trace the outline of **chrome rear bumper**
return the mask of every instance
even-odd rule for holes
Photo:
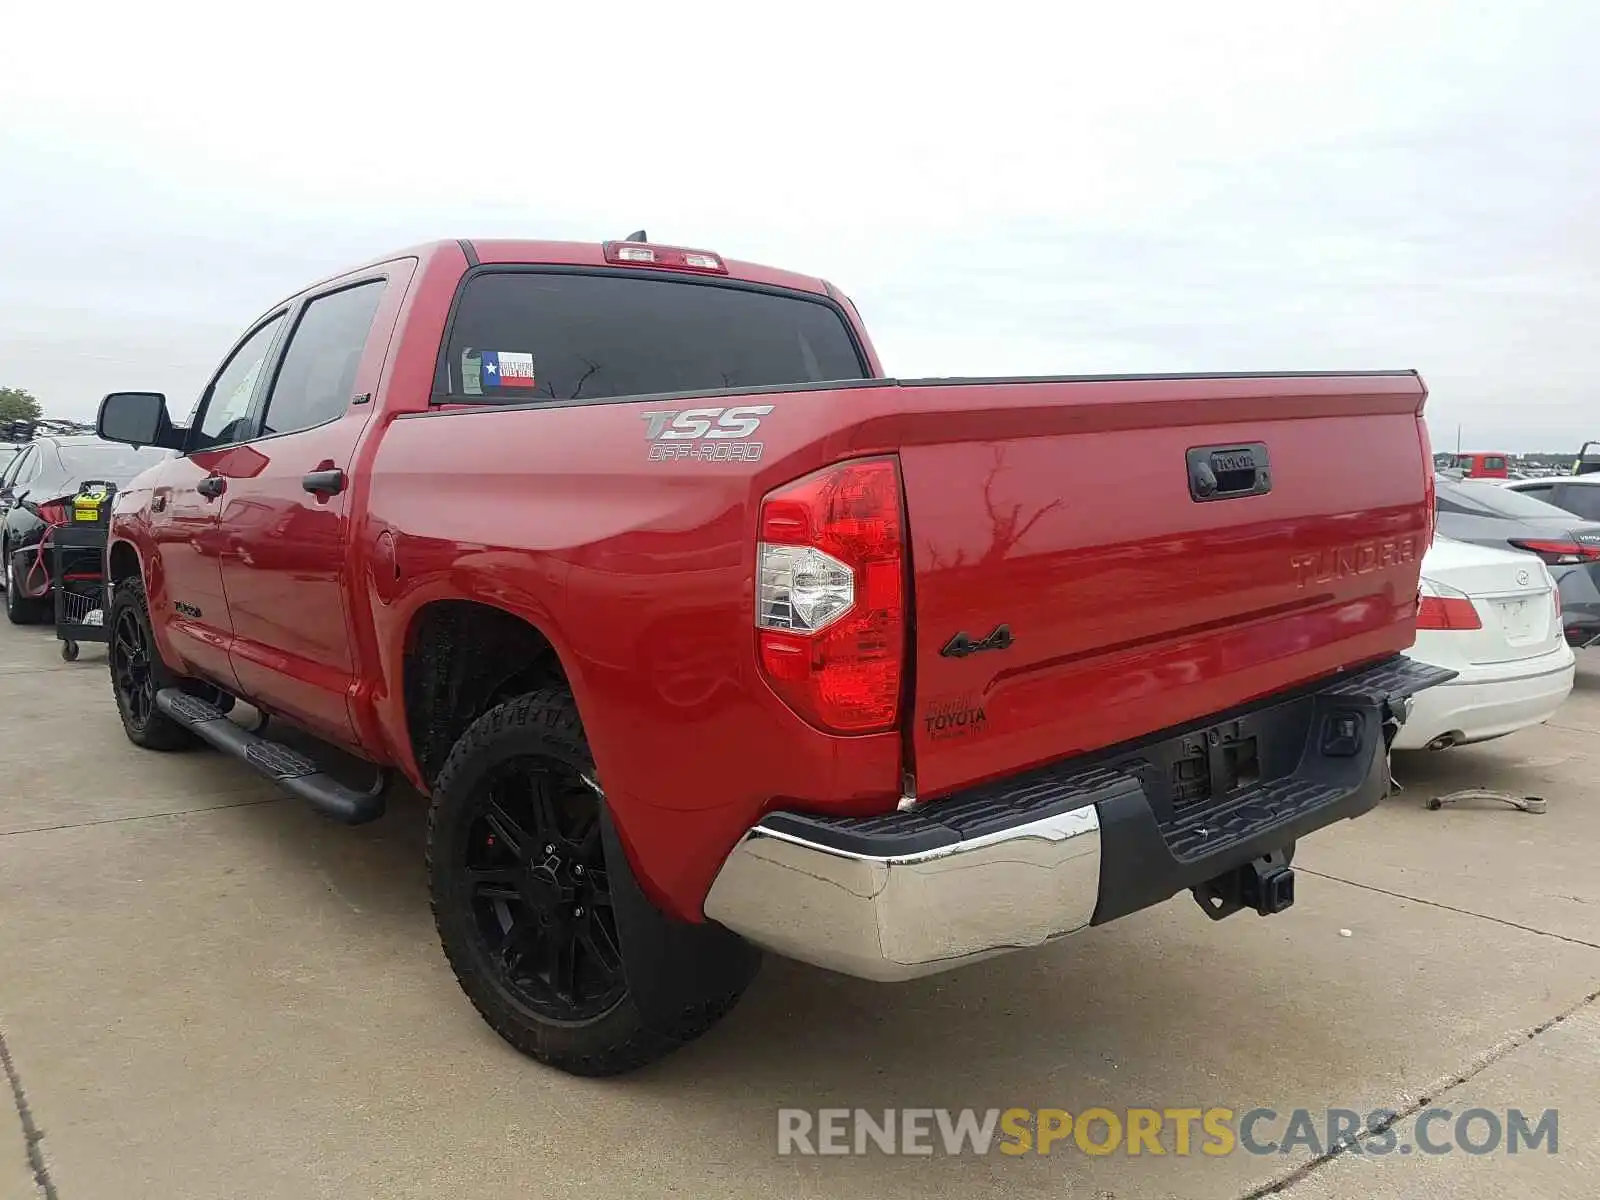
[[[1455,674],[1399,656],[1223,715],[1213,725],[1164,732],[1095,766],[1068,761],[928,803],[914,810],[858,819],[775,812],[747,832],[726,858],[704,902],[704,915],[770,951],[862,978],[892,982],[931,974],[1013,949],[1032,947],[1214,883],[1325,825],[1369,811],[1388,790],[1387,747],[1416,693]],[[1250,778],[1229,771],[1230,760],[1256,764]],[[1288,773],[1261,779],[1263,762]],[[1197,755],[1207,787],[1195,793]]]
[[[1035,946],[1088,926],[1096,908],[1100,876],[1100,831],[1097,809],[1093,805],[955,844],[889,858],[845,851],[760,825],[750,831],[727,859],[705,903],[705,915],[772,951],[852,975],[880,981],[902,980],[937,972],[1010,949]]]

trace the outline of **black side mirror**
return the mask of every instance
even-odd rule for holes
[[[152,392],[115,392],[107,395],[101,403],[96,428],[98,435],[105,440],[141,446],[155,446],[176,449],[182,449],[182,433],[172,427],[164,394]]]

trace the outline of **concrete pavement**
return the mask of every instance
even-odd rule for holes
[[[149,755],[126,744],[113,710],[100,648],[62,665],[49,631],[0,628],[0,1026],[38,1131],[50,1185],[63,1200],[482,1195],[887,1196],[1026,1194],[1097,1197],[1243,1197],[1281,1187],[1298,1200],[1364,1195],[1574,1196],[1600,1150],[1593,1082],[1600,1044],[1599,814],[1591,796],[1600,762],[1600,654],[1587,658],[1578,692],[1552,725],[1491,744],[1396,762],[1406,791],[1366,818],[1325,832],[1301,846],[1298,905],[1284,916],[1209,922],[1186,897],[1052,948],[897,987],[878,987],[772,959],[738,1010],[704,1040],[653,1068],[618,1081],[575,1081],[520,1058],[478,1021],[443,964],[428,914],[421,864],[422,800],[405,794],[383,821],[352,831],[323,822],[232,761],[212,753]],[[1414,1109],[1433,1101],[1562,1111],[1558,1154],[1323,1159],[1304,1149],[1288,1155],[1093,1157],[1061,1148],[1049,1157],[777,1158],[778,1107],[1172,1107]],[[1546,796],[1545,816],[1483,806],[1426,812],[1424,797],[1468,782]],[[18,1117],[0,1103],[0,1200],[37,1196]]]
[[[1528,1158],[1505,1155],[1468,1156],[1459,1153],[1405,1157],[1348,1153],[1307,1174],[1284,1193],[1291,1200],[1332,1200],[1355,1195],[1367,1200],[1429,1200],[1473,1196],[1532,1195],[1587,1200],[1595,1195],[1600,1171],[1600,1145],[1594,1134],[1600,1123],[1600,1010],[1592,1003],[1583,1006],[1433,1098],[1430,1102],[1460,1114],[1476,1107],[1499,1111],[1527,1104],[1530,1097],[1542,1097],[1537,1104],[1560,1102],[1560,1131],[1572,1134],[1551,1157],[1536,1156],[1531,1167]]]

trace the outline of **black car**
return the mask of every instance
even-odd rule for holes
[[[14,625],[41,620],[54,582],[49,575],[50,556],[40,548],[49,527],[66,523],[68,503],[85,482],[98,481],[121,486],[171,452],[155,448],[138,449],[88,436],[42,436],[27,444],[0,471],[0,580],[5,591],[7,614]]]
[[[1567,639],[1572,645],[1583,646],[1600,640],[1600,522],[1590,521],[1515,490],[1492,483],[1453,479],[1436,477],[1439,534],[1454,540],[1535,554],[1545,562],[1558,584]]]

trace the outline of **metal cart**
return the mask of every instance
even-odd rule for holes
[[[51,529],[49,545],[55,628],[64,662],[78,659],[80,642],[109,642],[106,620],[109,597],[104,570],[112,489],[107,484],[92,490],[87,484],[70,505],[70,522]]]

